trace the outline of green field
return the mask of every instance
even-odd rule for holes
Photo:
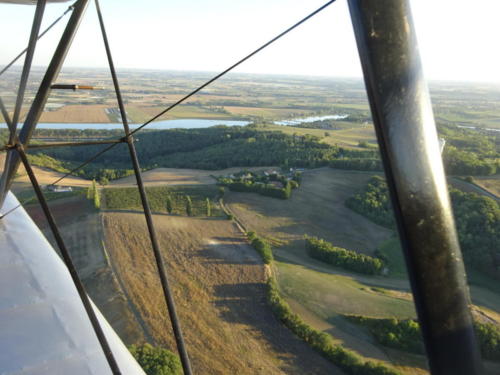
[[[193,216],[207,216],[206,203],[207,197],[210,201],[211,207],[211,216],[218,217],[226,217],[218,202],[219,190],[215,185],[198,185],[194,186],[179,186],[167,187],[163,186],[151,187],[147,187],[146,191],[151,209],[154,213],[167,213],[167,197],[170,197],[173,207],[173,215],[186,215],[186,196],[190,197],[192,202]],[[105,203],[104,206],[107,210],[142,210],[142,206],[139,193],[137,188],[104,188],[102,191],[102,198]]]
[[[335,341],[369,359],[378,359],[394,365],[405,374],[415,374],[426,373],[424,357],[381,347],[346,320],[342,315],[360,315],[378,318],[407,318],[416,317],[403,256],[398,240],[393,231],[381,227],[345,207],[344,201],[363,187],[372,174],[328,169],[320,169],[304,172],[301,187],[286,203],[251,194],[229,193],[226,199],[231,209],[247,228],[255,231],[269,240],[274,246],[276,276],[282,293],[294,311],[311,326],[331,334]],[[388,259],[389,276],[370,276],[353,273],[310,258],[305,251],[303,234],[318,236],[330,241],[335,245],[371,254],[377,249],[382,250]],[[498,320],[500,313],[500,295],[494,287],[499,284],[487,279],[481,280],[480,275],[469,275],[473,302],[476,306],[474,310]]]

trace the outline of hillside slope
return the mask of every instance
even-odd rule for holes
[[[276,320],[266,302],[265,269],[254,250],[248,246],[232,222],[218,219],[155,215],[155,223],[166,260],[173,289],[189,352],[196,374],[339,374],[342,373],[309,348]],[[143,216],[138,213],[104,213],[106,245],[118,277],[124,286],[127,294],[146,325],[146,337],[151,336],[154,343],[175,350],[169,322],[165,315],[165,309]]]

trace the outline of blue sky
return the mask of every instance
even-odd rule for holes
[[[223,69],[324,3],[317,0],[209,0],[168,1],[164,0],[100,0],[117,68],[137,68],[218,71]],[[412,6],[425,72],[430,79],[500,82],[500,48],[500,24],[497,19],[500,12],[500,2],[492,0],[477,0],[473,2],[462,0],[412,0]],[[346,0],[338,0],[334,4],[261,54],[239,68],[238,72],[301,74],[360,77],[361,72]],[[29,35],[34,7],[0,4],[0,34],[9,36],[0,38],[0,65],[5,64],[25,46]],[[106,62],[98,28],[94,5],[91,3],[66,63],[67,66],[105,66]],[[46,64],[62,30],[62,23],[42,40],[37,49],[35,64],[40,65]],[[45,15],[45,24],[49,23],[66,9],[69,3],[48,5]]]

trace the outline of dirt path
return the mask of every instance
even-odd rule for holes
[[[460,179],[456,178],[449,178],[453,186],[465,192],[470,192],[486,196],[495,200],[499,202],[500,198],[490,191],[479,185],[483,181],[479,179],[474,179],[475,183],[469,183]],[[487,186],[494,191],[496,186]],[[492,177],[488,182],[495,181]]]
[[[342,373],[317,354],[275,319],[266,301],[265,269],[254,250],[248,246],[245,239],[231,221],[212,219],[159,215],[154,218],[160,242],[163,247],[170,278],[190,355],[192,359],[195,372],[201,374],[337,374]],[[126,289],[157,343],[175,350],[169,322],[165,315],[165,309],[143,216],[131,213],[106,213],[104,217],[107,248]]]

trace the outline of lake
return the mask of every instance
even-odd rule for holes
[[[281,125],[291,126],[296,125],[303,123],[307,123],[312,122],[325,120],[330,119],[337,120],[341,120],[346,118],[350,115],[345,114],[339,115],[340,114],[335,114],[333,115],[318,116],[314,116],[303,118],[298,118],[287,120],[274,121],[274,124]]]
[[[250,121],[223,120],[201,119],[177,119],[173,120],[167,120],[152,122],[143,129],[161,129],[184,128],[188,129],[195,128],[205,128],[217,125],[236,126],[242,126],[247,125]],[[105,130],[114,129],[120,129],[124,126],[120,123],[39,123],[36,129],[107,129]],[[130,128],[133,129],[138,127],[143,124],[130,124]],[[0,128],[7,128],[6,123],[0,123]],[[18,128],[22,127],[22,124],[18,124]]]

